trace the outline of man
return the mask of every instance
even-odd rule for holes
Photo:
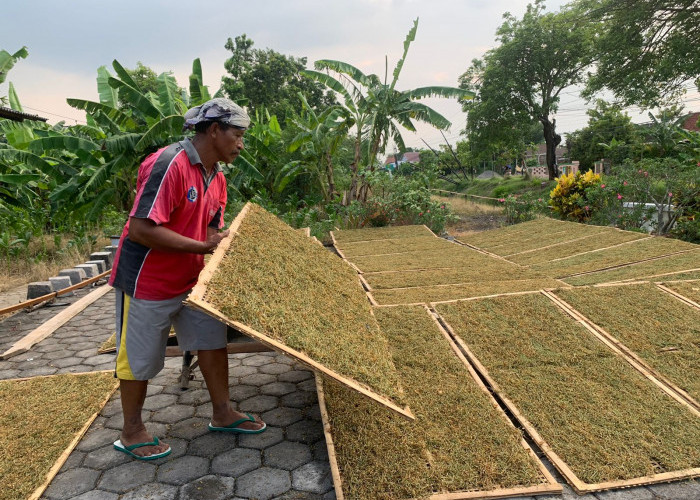
[[[213,413],[209,428],[213,431],[255,433],[264,431],[266,426],[259,418],[233,411],[229,398],[226,326],[199,311],[184,307],[182,302],[196,282],[204,263],[204,254],[212,253],[229,231],[221,232],[226,201],[226,181],[218,162],[232,163],[244,148],[243,136],[251,121],[243,109],[228,99],[217,98],[189,110],[185,115],[185,128],[195,128],[195,137],[168,146],[147,157],[139,169],[136,198],[120,240],[110,281],[116,290],[117,357],[115,375],[119,378],[124,422],[120,438],[114,444],[114,448],[140,460],[151,460],[167,456],[172,449],[147,432],[141,417],[148,381],[164,367],[165,349],[171,325],[175,328],[179,345],[183,351],[197,351],[200,368],[212,401]]]

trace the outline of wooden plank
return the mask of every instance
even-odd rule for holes
[[[218,265],[224,257],[234,237],[238,234],[237,232],[243,220],[250,209],[251,203],[247,202],[229,227],[229,235],[220,242],[217,248],[205,267],[200,274],[197,283],[193,288],[189,296],[192,300],[202,300],[205,294],[206,288]]]
[[[259,342],[241,342],[239,343],[228,343],[226,347],[228,354],[249,353],[258,352],[273,352],[273,349]],[[166,346],[166,357],[178,357],[183,355],[184,353],[179,346]],[[198,351],[191,351],[192,354],[196,355]]]
[[[556,305],[583,326],[599,340],[663,391],[677,401],[688,408],[694,415],[700,417],[700,404],[686,392],[677,386],[647,363],[634,352],[600,326],[596,324],[558,296],[548,291],[542,291],[542,294],[549,298]]]
[[[322,381],[320,374],[315,371],[315,378],[317,393],[323,428],[331,471],[336,498],[338,500],[344,500],[342,488],[342,481],[336,455],[335,448],[331,432],[331,427],[326,405]]]
[[[412,420],[415,418],[409,407],[402,408],[397,405],[388,399],[377,394],[366,387],[353,380],[346,377],[330,369],[315,361],[303,353],[287,346],[278,341],[243,324],[229,319],[224,316],[218,311],[205,302],[197,299],[193,299],[191,296],[186,299],[186,303],[195,307],[229,325],[235,328],[245,335],[247,335],[277,351],[281,352],[290,356],[305,364],[317,372],[322,373],[353,389],[385,406],[403,417]]]
[[[84,287],[96,282],[110,274],[112,270],[108,270],[94,277],[70,286],[58,291],[52,292],[43,296],[32,299],[10,306],[0,309],[0,316],[37,305],[41,303],[50,301],[59,296],[64,295],[70,292]]]
[[[686,304],[697,309],[700,309],[700,304],[699,304],[687,297],[667,287],[660,283],[655,283],[656,287],[669,294]]]
[[[442,322],[455,340],[463,350],[469,360],[488,383],[491,388],[512,414],[523,428],[577,493],[582,494],[589,492],[659,483],[700,476],[700,468],[694,468],[685,470],[640,477],[628,480],[620,480],[597,483],[585,483],[578,478],[564,461],[557,455],[529,421],[519,410],[517,406],[508,398],[504,394],[501,388],[491,377],[489,373],[476,357],[466,344],[443,319]]]
[[[108,285],[103,285],[80,299],[34,330],[21,339],[14,343],[12,347],[0,355],[0,359],[6,359],[22,353],[28,351],[31,347],[47,337],[74,317],[88,306],[113,289]]]
[[[105,399],[101,403],[98,410],[87,420],[85,424],[78,432],[68,446],[59,457],[48,472],[45,480],[26,500],[38,500],[42,495],[51,482],[58,473],[82,438],[110,399],[119,386],[119,382],[115,379],[114,387],[107,395]]]

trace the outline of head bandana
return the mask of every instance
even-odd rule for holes
[[[245,110],[231,100],[224,98],[214,98],[199,106],[194,107],[188,110],[184,116],[185,120],[184,129],[193,129],[196,124],[205,121],[212,121],[220,122],[242,129],[247,129],[250,124],[250,119]]]

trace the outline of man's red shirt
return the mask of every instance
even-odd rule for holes
[[[187,237],[200,241],[206,241],[208,227],[223,228],[223,216],[226,204],[226,180],[219,166],[208,180],[197,150],[188,138],[160,150],[148,156],[139,169],[136,198],[129,217],[145,218]],[[199,254],[159,251],[132,241],[128,238],[129,225],[128,220],[121,236],[109,284],[124,291],[128,295],[138,299],[157,300],[169,299],[186,292],[193,287],[204,264],[204,256]]]

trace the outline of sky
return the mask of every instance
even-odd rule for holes
[[[28,47],[29,57],[18,62],[0,88],[0,95],[6,95],[8,82],[12,81],[25,112],[47,117],[52,124],[65,119],[66,124],[84,123],[84,113],[67,106],[66,97],[97,100],[96,69],[103,65],[110,69],[114,58],[127,68],[134,68],[140,62],[158,72],[172,71],[180,86],[187,87],[193,59],[200,57],[205,83],[214,94],[225,74],[224,62],[231,53],[224,48],[226,40],[245,33],[261,49],[269,48],[286,55],[307,57],[309,69],[317,59],[334,59],[352,64],[366,73],[384,76],[386,57],[390,74],[401,56],[404,40],[415,18],[419,18],[418,29],[396,88],[405,89],[434,85],[457,86],[459,76],[478,58],[495,45],[495,32],[507,11],[521,18],[528,0],[311,0],[277,1],[201,0],[122,0],[115,2],[88,0],[20,0],[3,4],[3,21],[0,33],[0,48],[12,53],[24,46]],[[558,132],[563,134],[583,127],[587,124],[586,105],[572,88],[562,95],[561,112],[557,117]],[[444,135],[454,145],[465,124],[466,116],[456,101],[436,98],[423,101],[445,116],[453,125]],[[403,137],[408,146],[424,147],[424,141],[434,148],[444,142],[441,132],[421,126],[417,134],[406,132]],[[546,0],[547,11],[556,11],[564,4],[564,0]],[[637,112],[633,121],[647,121]]]

